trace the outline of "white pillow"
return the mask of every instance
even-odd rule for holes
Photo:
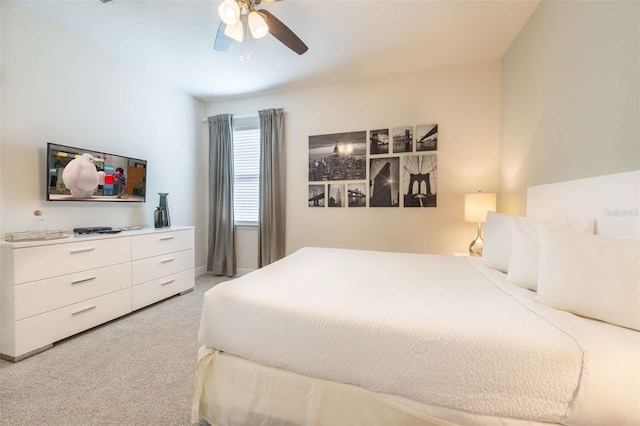
[[[511,244],[511,253],[510,257],[507,277],[507,281],[521,287],[536,291],[537,289],[539,248],[538,239],[538,230],[539,222],[531,219],[512,217],[511,222],[512,239]]]
[[[539,258],[539,240],[538,233],[539,229],[545,222],[528,218],[520,217],[511,217],[511,229],[512,233],[511,252],[508,269],[507,281],[515,285],[535,291],[537,290]],[[592,219],[569,224],[558,225],[575,232],[588,233],[593,234],[594,230],[595,221]]]
[[[496,212],[488,211],[484,230],[484,244],[482,258],[482,265],[504,272],[507,272],[509,266],[512,238],[510,216]]]
[[[537,300],[547,305],[583,316],[596,319],[640,331],[640,240],[606,238],[602,236],[578,233],[544,224],[539,230],[540,246],[538,291]]]

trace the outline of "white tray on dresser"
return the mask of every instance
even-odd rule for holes
[[[1,243],[0,296],[0,357],[15,362],[49,348],[57,341],[111,320],[174,295],[191,291],[194,286],[194,227],[173,227],[157,229],[144,229],[113,234],[92,234],[52,240]]]

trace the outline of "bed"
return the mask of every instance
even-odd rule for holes
[[[206,293],[199,333],[200,348],[196,372],[196,388],[191,421],[205,420],[211,424],[434,425],[640,424],[640,340],[637,321],[638,281],[616,292],[616,281],[637,281],[633,264],[638,236],[638,171],[610,176],[529,188],[527,215],[541,220],[493,216],[495,230],[499,219],[514,234],[502,239],[514,243],[511,252],[533,256],[518,235],[536,237],[536,262],[541,268],[531,271],[531,261],[518,263],[515,255],[507,273],[489,264],[498,244],[490,241],[487,221],[485,257],[478,258],[306,247],[256,272],[212,288]],[[615,301],[614,306],[594,306],[590,298],[565,297],[557,291],[557,278],[582,286],[580,273],[598,276],[587,266],[556,273],[564,264],[559,259],[578,250],[550,251],[561,243],[580,248],[608,244],[602,261],[616,267],[614,283],[607,279],[607,298]],[[557,228],[547,221],[577,221],[590,218],[602,237]],[[527,287],[526,278],[539,273],[536,292]],[[608,189],[596,205],[591,194],[601,186]],[[624,240],[624,252],[617,252],[619,241],[607,236],[636,238]],[[597,295],[601,285],[593,291],[586,285],[584,293]]]

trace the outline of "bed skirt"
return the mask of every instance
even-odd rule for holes
[[[196,387],[192,410],[192,423],[198,424],[202,418],[214,426],[241,425],[360,425],[374,426],[401,425],[418,425],[439,426],[461,424],[496,425],[549,425],[542,423],[494,417],[462,412],[442,407],[434,407],[385,394],[371,392],[357,386],[309,377],[288,371],[267,366],[203,346],[199,352],[196,376]]]

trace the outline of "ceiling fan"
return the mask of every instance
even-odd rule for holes
[[[246,25],[252,37],[258,39],[269,33],[286,46],[299,55],[303,54],[309,49],[306,45],[294,32],[267,10],[255,8],[263,2],[273,2],[281,0],[224,0],[217,9],[222,21],[217,32],[214,47],[217,51],[227,51],[233,40],[243,42]]]

